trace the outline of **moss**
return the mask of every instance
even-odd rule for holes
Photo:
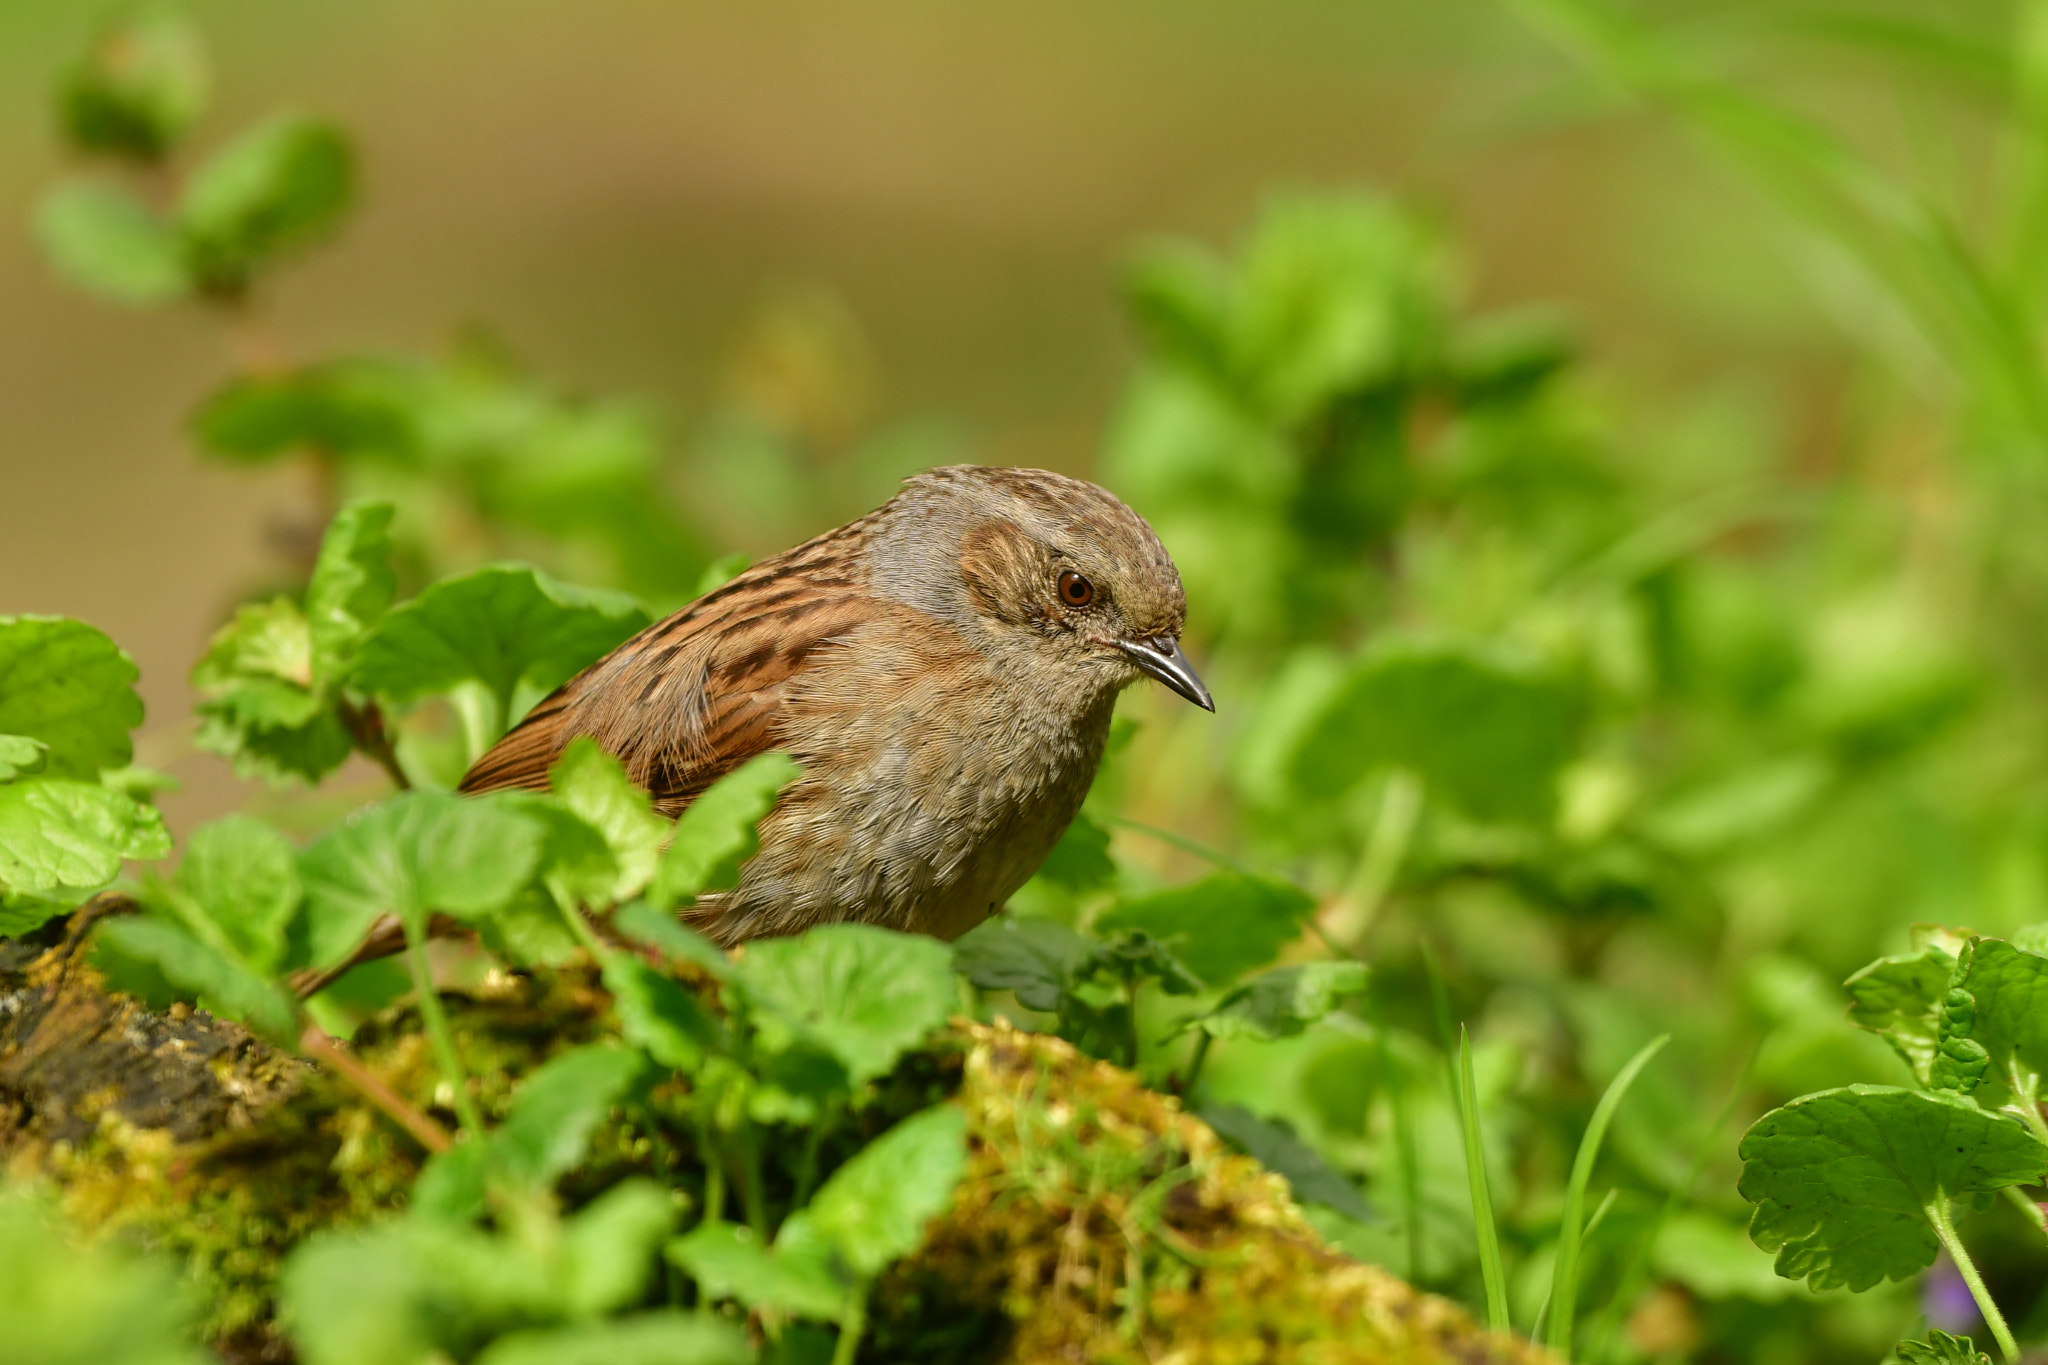
[[[875,1294],[866,1361],[972,1362],[1385,1363],[1541,1361],[1534,1347],[1481,1333],[1460,1309],[1329,1250],[1289,1200],[1285,1185],[1131,1076],[1053,1038],[964,1023],[905,1061],[815,1142],[804,1129],[765,1128],[765,1200],[775,1217],[787,1212],[804,1188],[903,1115],[954,1095],[970,1117],[971,1167],[954,1208],[933,1227],[924,1250],[887,1273]],[[77,1223],[179,1255],[209,1305],[205,1329],[230,1361],[289,1361],[289,1347],[272,1323],[274,1279],[285,1253],[309,1234],[400,1208],[425,1156],[412,1139],[334,1076],[264,1047],[235,1026],[186,1009],[155,1013],[114,995],[63,944],[30,961],[0,961],[0,1164],[53,1177]],[[526,975],[500,972],[447,1003],[459,1050],[486,1119],[499,1121],[519,1079],[560,1051],[612,1035],[609,1000],[587,968]],[[574,1208],[631,1173],[658,1177],[700,1207],[706,1171],[682,1111],[683,1079],[652,1082],[594,1133],[586,1160],[561,1185],[562,1202]],[[398,1007],[364,1025],[355,1053],[392,1087],[452,1129],[454,1104],[412,1010]]]

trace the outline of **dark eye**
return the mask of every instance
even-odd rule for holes
[[[1086,607],[1094,600],[1095,590],[1090,580],[1076,572],[1070,570],[1060,573],[1057,586],[1059,594],[1065,604],[1077,608]]]

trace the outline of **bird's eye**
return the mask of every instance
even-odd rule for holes
[[[1095,590],[1090,580],[1076,572],[1070,570],[1060,573],[1057,586],[1059,594],[1065,604],[1075,608],[1087,607],[1095,598]]]

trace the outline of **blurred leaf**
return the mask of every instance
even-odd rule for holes
[[[789,1243],[787,1230],[773,1249],[760,1244],[747,1228],[720,1222],[705,1222],[668,1246],[667,1257],[697,1280],[706,1300],[736,1299],[749,1308],[769,1308],[793,1315],[835,1321],[845,1318],[857,1301],[858,1289],[831,1265],[830,1247],[802,1238]]]
[[[49,746],[43,741],[20,735],[0,734],[0,783],[12,781],[18,777],[39,772],[44,769]]]
[[[1992,1365],[1990,1357],[1976,1350],[1971,1338],[1954,1336],[1939,1330],[1931,1330],[1926,1341],[1901,1340],[1893,1351],[1901,1365]]]
[[[754,941],[737,965],[736,981],[769,1050],[783,1050],[800,1041],[839,1059],[854,1086],[892,1070],[899,1058],[944,1023],[955,1001],[949,948],[933,939],[852,923],[818,926],[799,936]]]
[[[1376,650],[1328,700],[1320,721],[1303,736],[1292,767],[1303,794],[1318,799],[1336,798],[1373,771],[1390,765],[1411,769],[1422,777],[1430,793],[1481,819],[1547,821],[1554,806],[1558,775],[1577,751],[1581,710],[1572,692],[1552,679],[1506,667],[1457,648],[1407,647]]]
[[[1880,1034],[1905,1062],[1923,1085],[1928,1084],[1939,1043],[1942,1003],[1955,963],[1955,956],[1935,945],[1915,954],[1884,957],[1850,977],[1844,984],[1852,1002],[1848,1016],[1858,1026]]]
[[[341,765],[353,750],[352,739],[339,717],[315,688],[313,634],[303,611],[285,598],[244,606],[214,637],[190,676],[201,699],[197,708],[202,722],[194,741],[202,748],[232,758],[239,776],[259,776],[276,783],[294,778],[314,783]]]
[[[812,1237],[832,1248],[847,1267],[864,1280],[875,1277],[893,1261],[920,1247],[928,1224],[951,1206],[955,1189],[967,1166],[966,1117],[957,1107],[945,1103],[904,1119],[861,1149],[826,1181],[809,1203],[786,1223],[778,1241],[799,1244]]]
[[[1011,990],[1026,1008],[1047,1012],[1057,1012],[1070,978],[1091,950],[1089,942],[1057,922],[1000,915],[983,922],[953,943],[953,968],[983,990]]]
[[[1096,920],[1096,932],[1107,934],[1126,929],[1147,932],[1173,950],[1194,974],[1211,987],[1225,986],[1242,973],[1270,962],[1284,946],[1298,937],[1316,905],[1312,897],[1285,882],[1221,872],[1191,884],[1121,901]]]
[[[373,359],[345,359],[283,372],[242,375],[232,379],[206,399],[191,420],[194,433],[210,453],[243,463],[262,462],[301,450],[319,450],[339,459],[374,454],[394,458],[415,456],[418,439],[414,428],[424,396],[416,374],[404,364]]]
[[[1075,966],[1068,981],[1071,993],[1082,996],[1099,994],[1089,988],[1107,985],[1117,988],[1143,980],[1155,980],[1167,994],[1186,995],[1198,993],[1203,985],[1172,950],[1143,930],[1122,930],[1103,942],[1091,944],[1085,956]],[[1104,1003],[1100,998],[1091,1003]]]
[[[714,942],[681,923],[673,913],[658,910],[643,901],[635,901],[620,908],[611,921],[612,928],[628,937],[657,949],[670,960],[690,963],[721,981],[731,979],[734,964]]]
[[[474,1359],[476,1365],[750,1365],[755,1355],[740,1327],[702,1315],[673,1311],[654,1311],[552,1330],[518,1332],[499,1338]]]
[[[602,967],[605,986],[613,995],[622,1033],[628,1041],[643,1049],[664,1066],[681,1071],[693,1071],[721,1042],[721,1027],[687,989],[644,963],[622,955],[607,956]]]
[[[1972,939],[1958,959],[1943,1002],[1939,1046],[1942,1054],[1956,1053],[1963,1044],[1986,1063],[1972,1094],[1978,1103],[2033,1109],[2043,1096],[2043,1076],[2048,1073],[2048,956],[2030,952],[1998,939]]]
[[[119,873],[123,859],[152,860],[167,856],[172,847],[161,817],[154,808],[96,784],[59,778],[36,777],[0,786],[0,890],[34,895],[69,888],[88,890],[104,885]]]
[[[482,682],[507,712],[519,687],[547,692],[649,623],[645,611],[625,595],[568,587],[528,566],[491,566],[433,584],[414,599],[388,612],[372,629],[360,648],[351,683],[404,705],[472,681]]]
[[[199,1346],[193,1329],[194,1307],[181,1280],[169,1265],[133,1257],[115,1240],[74,1245],[58,1231],[53,1210],[21,1189],[0,1192],[0,1321],[6,1324],[5,1356],[11,1365],[205,1365],[216,1358]]]
[[[801,768],[784,753],[759,754],[715,782],[692,802],[676,823],[674,836],[655,876],[647,898],[658,908],[686,907],[700,895],[736,886],[740,867],[758,848],[756,826],[770,812],[781,792],[801,777]]]
[[[1752,1243],[1741,1225],[1701,1211],[1680,1210],[1667,1219],[1659,1230],[1652,1260],[1656,1272],[1680,1284],[1693,1293],[1711,1301],[1741,1298],[1764,1303],[1776,1302],[1800,1293],[1797,1284],[1776,1274],[1772,1258]]]
[[[1227,1141],[1287,1180],[1297,1200],[1321,1204],[1359,1222],[1372,1221],[1373,1215],[1355,1184],[1331,1168],[1313,1148],[1300,1140],[1285,1122],[1261,1118],[1237,1104],[1201,1105],[1195,1113]]]
[[[0,890],[0,939],[23,937],[51,920],[69,913],[76,906],[68,899],[57,900]]]
[[[1057,842],[1036,875],[1077,894],[1108,887],[1115,880],[1116,866],[1109,854],[1110,835],[1108,830],[1084,811],[1078,814]]]
[[[76,151],[157,162],[179,141],[204,110],[210,94],[210,71],[202,35],[186,14],[168,3],[134,6],[100,31],[88,53],[64,72],[58,89],[58,110],[65,135]]]
[[[571,740],[549,772],[551,789],[564,807],[601,834],[618,868],[616,880],[602,899],[607,904],[638,895],[654,878],[663,845],[675,827],[652,810],[650,795],[627,777],[622,765],[587,735]]]
[[[1804,1097],[1767,1114],[1751,1127],[1739,1148],[1744,1167],[1738,1189],[1756,1207],[1749,1233],[1758,1246],[1777,1254],[1777,1272],[1789,1279],[1804,1279],[1816,1290],[1845,1286],[1858,1293],[1886,1279],[1900,1280],[1932,1264],[1938,1245],[1933,1222],[1948,1217],[1945,1203],[2040,1179],[2048,1170],[2048,1148],[2017,1120],[1980,1109],[1961,1097],[1882,1086],[1856,1085]]]
[[[359,812],[327,832],[300,855],[300,870],[307,896],[312,966],[325,968],[348,956],[381,913],[396,914],[414,934],[423,934],[428,915],[435,911],[474,921],[507,904],[535,872],[546,833],[539,823],[503,801],[438,793],[406,792]]]
[[[92,778],[103,769],[124,767],[133,757],[128,732],[142,723],[144,710],[133,686],[139,673],[131,658],[105,635],[80,621],[45,616],[0,616],[0,734],[38,741],[47,748],[42,771],[50,777]]]
[[[180,235],[131,190],[95,181],[64,182],[46,194],[37,209],[35,232],[45,256],[65,279],[83,290],[113,302],[133,306],[157,305],[181,298],[193,288]]]
[[[390,606],[395,592],[395,576],[391,564],[392,545],[388,529],[395,510],[390,503],[356,501],[344,507],[335,517],[324,534],[320,553],[306,591],[304,612],[309,628],[313,679],[331,684],[344,678],[359,642]]]
[[[434,1156],[422,1170],[408,1206],[421,1214],[459,1220],[474,1218],[484,1211],[487,1188],[494,1180],[518,1187],[545,1188],[584,1160],[592,1133],[645,1066],[636,1052],[614,1047],[587,1046],[559,1054],[528,1075],[514,1096],[505,1121],[491,1133]]]
[[[255,272],[274,255],[325,236],[340,222],[354,193],[354,154],[345,135],[331,124],[304,115],[275,116],[251,128],[197,168],[188,179],[176,213],[194,275],[207,292],[233,297],[245,290]]]
[[[639,1300],[656,1268],[655,1253],[673,1229],[678,1207],[670,1191],[645,1178],[630,1178],[616,1185],[591,1202],[565,1224],[566,1272],[562,1285],[566,1315],[585,1318],[617,1310]]]
[[[231,815],[192,831],[174,881],[178,890],[213,923],[249,965],[259,971],[273,970],[283,958],[287,927],[302,901],[302,890],[292,844],[270,825],[246,815]]]
[[[247,1025],[251,1030],[279,1047],[293,1047],[298,1036],[296,1001],[287,988],[202,941],[190,931],[166,919],[151,915],[113,919],[99,926],[97,934],[123,957],[152,963],[172,983],[197,997],[208,1009]]]
[[[1365,990],[1367,971],[1362,963],[1335,960],[1282,967],[1261,974],[1227,994],[1210,1011],[1189,1022],[1214,1037],[1272,1041],[1296,1035],[1334,1011],[1343,1000]]]

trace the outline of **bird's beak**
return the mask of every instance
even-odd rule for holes
[[[1177,639],[1169,635],[1152,639],[1120,640],[1115,642],[1142,670],[1191,702],[1211,712],[1215,709],[1210,693],[1181,650]]]

